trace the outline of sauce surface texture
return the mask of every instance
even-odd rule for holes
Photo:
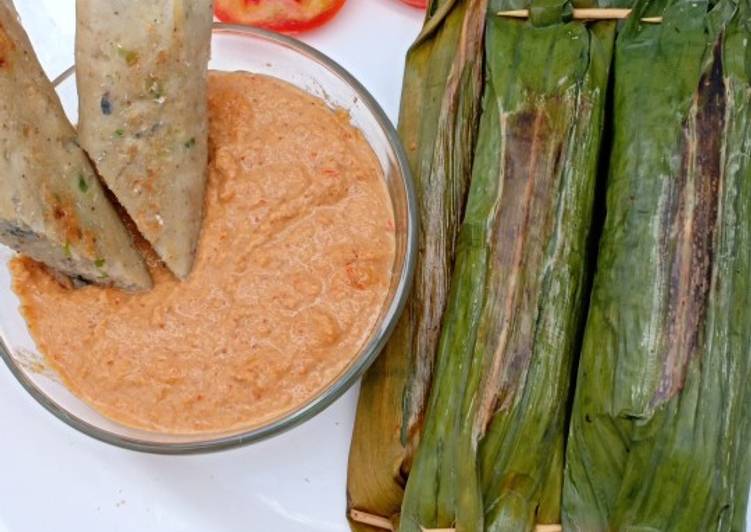
[[[253,426],[275,419],[317,394],[346,368],[366,340],[387,297],[395,250],[393,212],[380,167],[369,145],[344,113],[332,111],[325,103],[281,81],[261,75],[212,73],[209,80],[210,160],[205,219],[194,270],[186,281],[179,282],[147,252],[156,287],[148,293],[134,294],[92,286],[72,291],[62,287],[42,267],[23,257],[12,262],[13,285],[36,345],[69,388],[105,415],[129,426],[175,433],[215,432]]]

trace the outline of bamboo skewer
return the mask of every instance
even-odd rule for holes
[[[353,521],[392,532],[394,529],[392,522],[388,519],[384,517],[353,509],[349,511],[349,516]]]
[[[579,20],[602,20],[625,19],[630,15],[632,9],[614,8],[573,8],[573,18]],[[514,18],[529,18],[529,10],[525,9],[516,10],[502,11],[497,13],[498,16]],[[645,17],[640,20],[646,23],[662,23],[662,17]]]
[[[349,516],[353,521],[391,532],[395,530],[391,521],[387,518],[358,510],[354,509],[349,511]],[[562,525],[554,524],[548,525],[537,525],[534,532],[562,532]],[[422,528],[423,532],[456,532],[453,528],[432,529]]]

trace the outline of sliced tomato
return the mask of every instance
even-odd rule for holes
[[[222,22],[255,26],[280,32],[295,33],[305,31],[323,25],[334,17],[344,4],[346,0],[215,0],[215,14]]]
[[[427,6],[427,0],[401,0],[405,3],[412,6],[420,8],[426,8]]]

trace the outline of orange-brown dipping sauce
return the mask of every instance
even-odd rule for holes
[[[41,267],[26,258],[12,263],[13,285],[38,348],[71,390],[110,418],[135,427],[177,433],[212,432],[251,426],[269,421],[301,404],[330,384],[352,360],[371,331],[387,296],[395,249],[393,213],[380,166],[366,141],[344,113],[334,112],[321,101],[281,81],[260,75],[212,73],[209,84],[211,153],[204,225],[194,270],[186,282],[179,282],[150,255],[149,260],[156,287],[148,293],[133,294],[92,286],[74,290],[63,288]]]

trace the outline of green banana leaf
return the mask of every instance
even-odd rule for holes
[[[614,135],[607,194],[607,211],[576,388],[564,480],[563,518],[565,530],[593,532],[610,530],[721,531],[744,530],[749,489],[751,416],[751,158],[750,15],[748,0],[720,2],[639,0],[635,14],[618,37],[615,54]],[[665,14],[661,25],[639,24],[640,15]]]
[[[487,77],[480,131],[465,219],[462,226],[424,429],[407,484],[399,530],[419,532],[424,528],[456,527],[459,532],[531,530],[540,519],[558,520],[565,422],[573,360],[576,352],[587,284],[588,246],[604,111],[615,23],[563,22],[571,12],[568,2],[535,0],[530,22],[490,16],[486,34]]]
[[[430,2],[424,29],[407,55],[399,128],[416,185],[420,224],[420,239],[414,284],[407,307],[384,351],[365,376],[359,401],[350,455],[348,478],[348,507],[387,518],[399,514],[405,480],[412,463],[412,454],[419,440],[426,401],[430,386],[442,315],[445,308],[455,246],[466,197],[479,120],[483,67],[483,37],[487,0],[446,0]],[[367,526],[352,522],[353,530],[370,530]]]

